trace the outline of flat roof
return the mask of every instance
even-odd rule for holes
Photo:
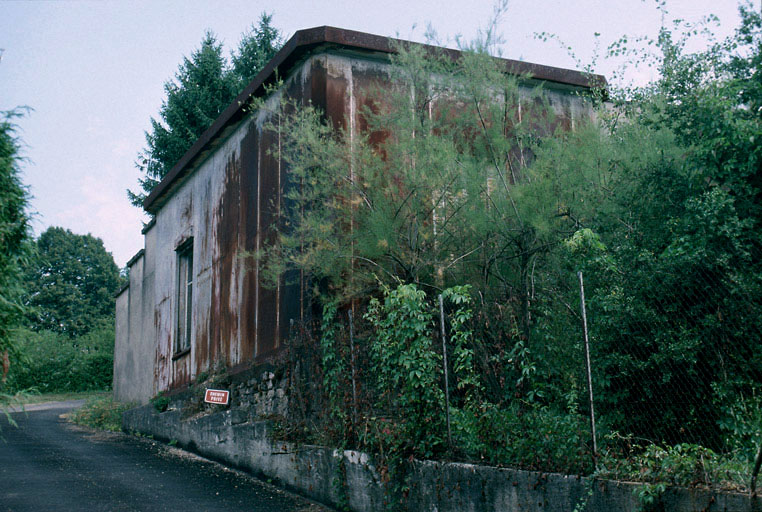
[[[254,79],[218,117],[212,124],[197,140],[145,199],[143,209],[154,214],[161,206],[161,200],[186,173],[190,164],[202,153],[207,146],[219,136],[226,127],[241,120],[245,114],[245,107],[249,98],[263,95],[266,86],[272,83],[279,77],[286,77],[291,70],[305,54],[318,47],[327,45],[342,48],[390,54],[395,53],[395,48],[399,45],[413,45],[422,47],[431,52],[443,52],[455,60],[461,55],[461,51],[328,26],[323,26],[297,31]],[[566,69],[501,58],[507,73],[519,75],[526,75],[534,79],[577,87],[589,88],[595,86],[605,86],[607,82],[603,76]]]
[[[140,258],[144,256],[145,252],[145,250],[144,249],[140,249],[126,264],[127,269],[128,268],[135,264]]]

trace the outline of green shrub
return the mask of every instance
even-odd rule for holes
[[[14,391],[28,389],[35,389],[41,393],[105,390],[110,389],[113,377],[113,358],[114,328],[110,320],[106,319],[94,328],[87,334],[77,338],[69,338],[63,335],[49,331],[36,332],[28,329],[20,329],[14,333],[19,348],[20,358],[11,368],[8,376],[7,389]]]
[[[81,408],[73,412],[70,418],[74,423],[102,430],[115,431],[121,431],[122,413],[132,407],[132,404],[128,404],[116,402],[110,396],[91,399]]]
[[[406,456],[430,457],[444,446],[444,394],[439,385],[441,374],[441,356],[434,351],[430,335],[433,324],[432,306],[426,301],[425,293],[412,284],[402,284],[393,289],[385,288],[383,302],[375,298],[371,300],[365,317],[374,328],[374,337],[370,344],[371,365],[377,396],[376,409],[395,416],[401,429],[398,438],[404,442],[399,447]]]
[[[635,443],[631,437],[622,437],[615,433],[604,439],[605,446],[601,454],[599,475],[610,479],[637,481],[652,484],[662,484],[687,487],[697,486],[729,489],[744,490],[750,480],[751,467],[745,458],[733,453],[721,454],[699,445],[685,443],[664,447],[653,444]]]
[[[170,399],[161,392],[149,400],[157,412],[161,413],[166,411],[170,403]]]
[[[588,421],[583,416],[547,406],[511,404],[508,408],[502,409],[486,404],[481,411],[451,408],[454,444],[459,447],[467,458],[492,464],[507,465],[531,470],[554,471],[576,474],[587,474],[592,471],[592,457],[587,444],[590,438]]]

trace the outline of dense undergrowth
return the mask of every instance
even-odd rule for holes
[[[348,331],[330,320],[342,314],[333,307],[326,308],[321,339],[305,335],[296,338],[291,345],[290,397],[302,396],[309,405],[307,409],[292,407],[275,430],[276,438],[357,449],[376,454],[376,460],[394,495],[402,496],[409,490],[405,482],[406,464],[411,458],[452,460],[641,482],[658,485],[672,485],[730,490],[748,490],[756,445],[751,441],[733,448],[730,440],[741,441],[740,433],[728,432],[727,450],[716,452],[699,444],[683,443],[672,445],[617,433],[603,417],[599,418],[597,469],[593,458],[589,417],[581,410],[586,396],[583,389],[570,389],[561,403],[553,403],[548,392],[539,389],[533,397],[495,403],[485,398],[485,390],[471,364],[474,339],[459,339],[471,319],[470,300],[464,287],[444,294],[459,299],[459,304],[449,303],[448,318],[461,318],[459,323],[449,325],[450,441],[447,433],[442,349],[433,342],[437,321],[435,308],[413,284],[386,290],[383,300],[371,301],[363,321],[354,323],[354,345],[348,338]],[[309,379],[323,376],[322,386],[311,385]],[[353,394],[352,357],[357,368]]]
[[[631,54],[652,61],[660,77],[645,88],[592,88],[564,98],[505,74],[488,55],[489,41],[468,47],[457,61],[411,47],[397,47],[390,78],[394,86],[379,91],[361,113],[367,133],[337,132],[317,108],[283,104],[269,127],[282,135],[278,152],[296,185],[287,187],[276,243],[255,255],[262,275],[279,285],[283,276],[310,276],[314,302],[323,316],[300,327],[290,346],[291,394],[308,405],[290,409],[280,434],[373,453],[389,486],[392,508],[410,492],[406,466],[411,458],[441,458],[649,482],[648,499],[667,484],[741,489],[747,485],[762,436],[760,413],[762,402],[762,250],[762,103],[762,17],[749,6],[741,6],[742,23],[735,35],[693,55],[684,50],[695,28],[660,31],[655,55]],[[583,283],[589,332],[591,386],[588,390],[581,305]],[[589,415],[595,405],[598,453],[594,455]],[[612,46],[612,52],[628,53],[626,40]]]
[[[11,392],[22,390],[32,390],[39,393],[95,391],[111,389],[113,373],[114,328],[111,319],[107,319],[86,334],[73,338],[50,331],[35,331],[23,328],[16,330],[12,335],[15,341],[17,356],[15,363],[11,365],[4,388]]]

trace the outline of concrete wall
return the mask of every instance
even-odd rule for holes
[[[113,389],[115,399],[119,401],[133,401],[128,398],[130,390],[129,383],[135,378],[131,371],[133,363],[132,356],[129,344],[129,298],[130,300],[129,288],[123,288],[116,297],[115,306],[115,336],[114,359],[114,370]]]
[[[385,495],[382,480],[370,457],[360,452],[296,444],[271,440],[271,423],[253,418],[245,408],[233,407],[183,419],[181,402],[174,401],[175,409],[160,414],[150,406],[129,410],[123,417],[124,431],[148,434],[165,441],[176,440],[181,447],[246,471],[333,507],[346,502],[352,511],[373,512],[384,509]],[[579,502],[587,498],[587,512],[634,512],[641,509],[635,492],[639,484],[605,481],[590,482],[581,477],[481,466],[472,464],[420,461],[414,463],[407,509],[414,511],[460,512],[469,511],[521,512],[573,511]],[[747,495],[686,489],[669,489],[656,509],[679,512],[746,511],[758,510],[762,505],[762,499],[757,498],[752,502]]]
[[[154,374],[156,350],[153,336],[146,329],[145,315],[151,308],[151,303],[146,303],[143,291],[150,288],[151,275],[146,273],[146,256],[141,254],[129,262],[130,271],[129,286],[117,297],[116,316],[116,335],[114,355],[114,379],[113,383],[115,399],[119,401],[145,403],[154,393]]]

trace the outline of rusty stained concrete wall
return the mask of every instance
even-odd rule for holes
[[[154,375],[156,351],[150,326],[151,322],[147,320],[147,315],[152,315],[152,303],[145,301],[146,292],[152,289],[153,272],[144,256],[137,256],[130,264],[129,286],[118,295],[116,302],[116,336],[114,356],[114,396],[117,401],[145,403],[154,393]],[[143,293],[133,293],[132,290],[137,290]]]
[[[113,390],[115,399],[122,402],[130,402],[129,392],[132,390],[130,384],[134,379],[133,372],[134,364],[134,360],[129,343],[129,323],[130,319],[129,310],[129,305],[130,299],[129,288],[124,288],[117,296],[115,302],[115,329],[114,370]]]
[[[261,282],[252,253],[273,237],[284,169],[266,149],[277,142],[277,135],[264,130],[269,118],[268,109],[248,115],[176,190],[169,201],[157,212],[154,226],[146,232],[144,258],[133,264],[131,285],[124,294],[135,307],[118,309],[119,322],[130,325],[127,334],[119,329],[116,367],[119,397],[138,397],[143,402],[158,392],[183,387],[198,374],[220,365],[231,367],[264,360],[277,353],[292,317],[297,321],[303,316],[299,299],[303,292],[298,284],[269,289]],[[191,351],[178,355],[174,348],[178,278],[176,248],[193,238],[193,289]],[[312,87],[309,80],[312,61],[308,61],[286,82],[286,93],[294,97],[309,99]],[[123,347],[143,345],[140,363],[131,362]],[[138,267],[144,266],[147,274],[139,277]],[[141,367],[139,374],[126,368]],[[126,323],[121,318],[122,314],[130,317]],[[271,98],[271,108],[278,99]],[[147,271],[150,266],[150,283]]]
[[[117,379],[137,378],[145,380],[126,396],[139,396],[143,401],[157,392],[182,387],[200,373],[221,365],[229,368],[267,360],[277,354],[288,334],[291,319],[298,323],[309,316],[304,278],[297,284],[286,286],[282,283],[274,289],[264,286],[252,254],[274,238],[273,226],[277,219],[288,177],[287,169],[267,149],[278,145],[278,133],[263,129],[271,116],[269,107],[247,115],[185,180],[157,213],[154,226],[146,232],[143,280],[129,285],[130,301],[139,294],[140,307],[129,309],[130,325],[141,323],[137,331],[130,329],[129,342],[138,351],[150,347],[134,365],[144,369]],[[388,62],[377,58],[326,50],[306,59],[289,78],[267,105],[272,108],[281,94],[322,107],[336,128],[348,128],[353,135],[367,128],[361,114],[363,106],[373,105],[371,96],[377,85],[387,82]],[[190,352],[179,356],[174,353],[177,289],[177,246],[193,237],[193,326]],[[576,117],[592,115],[584,99],[550,85],[544,93],[566,126],[572,126]],[[371,137],[380,142],[384,134],[375,134]],[[146,368],[152,368],[152,375],[147,375]],[[141,314],[141,322],[133,317]]]

